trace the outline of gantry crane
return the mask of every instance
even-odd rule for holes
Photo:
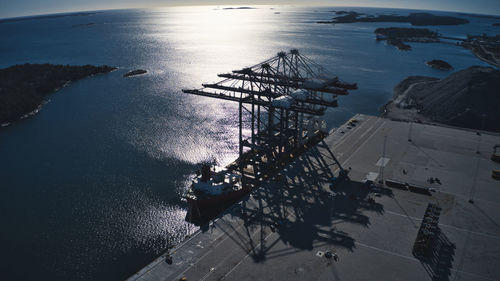
[[[289,156],[309,142],[322,138],[326,135],[324,122],[321,118],[327,107],[338,107],[337,96],[342,95],[347,95],[349,89],[356,89],[358,85],[344,82],[337,77],[327,72],[324,68],[293,49],[289,52],[280,52],[274,57],[253,66],[217,75],[224,79],[214,84],[202,84],[203,88],[190,90],[182,89],[184,93],[233,101],[239,103],[239,158],[235,163],[242,175],[258,181],[265,177],[268,170],[274,168],[279,160]],[[249,134],[243,135],[243,128],[249,129]]]

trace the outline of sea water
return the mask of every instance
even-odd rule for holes
[[[486,65],[466,50],[453,44],[438,43],[434,44],[411,43],[412,51],[401,51],[375,39],[374,28],[395,26],[410,27],[404,23],[316,24],[320,20],[330,20],[334,15],[330,10],[345,10],[350,8],[310,8],[259,6],[256,10],[226,10],[216,7],[192,7],[143,10],[117,10],[85,15],[26,20],[0,23],[0,68],[22,63],[87,64],[117,66],[119,70],[77,81],[51,95],[39,113],[0,129],[0,269],[3,280],[121,280],[131,275],[167,249],[195,231],[197,227],[185,222],[187,205],[181,198],[200,162],[214,160],[222,167],[237,158],[237,103],[181,94],[181,88],[199,88],[202,82],[215,82],[218,74],[253,65],[274,55],[280,51],[295,48],[345,81],[358,83],[359,89],[339,98],[339,108],[329,109],[325,117],[331,129],[358,113],[378,115],[380,107],[391,98],[393,86],[409,75],[444,77],[450,73],[430,68],[424,62],[434,59],[443,59],[459,70],[474,65]],[[466,25],[429,27],[446,35],[464,37],[468,34],[499,33],[500,28],[491,26],[494,19],[467,17],[472,23]],[[369,14],[410,13],[406,10],[351,8]],[[123,79],[123,73],[137,68],[146,69],[148,74]]]

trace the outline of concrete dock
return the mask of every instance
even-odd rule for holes
[[[140,281],[178,280],[184,277],[189,280],[500,280],[500,182],[491,177],[492,169],[500,169],[500,165],[489,159],[495,144],[500,144],[500,136],[467,130],[415,123],[399,122],[372,116],[356,115],[354,126],[345,124],[285,168],[282,174],[253,192],[204,229],[196,233],[167,254],[162,256],[128,279]],[[430,257],[424,259],[415,257],[411,251],[428,203],[437,203],[442,209],[436,239],[440,241]],[[362,183],[367,179],[378,180],[388,179],[430,189],[429,195],[386,186],[368,187]],[[350,181],[331,187],[331,179],[340,170],[331,156],[335,155],[344,168],[350,167]],[[326,252],[336,253],[338,261],[325,257]],[[440,183],[430,183],[429,178],[438,178]]]

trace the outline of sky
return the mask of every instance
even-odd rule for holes
[[[434,10],[454,11],[463,12],[496,15],[500,15],[500,0],[387,0],[317,0],[309,1],[287,0],[230,0],[220,1],[210,0],[206,1],[194,0],[82,0],[0,0],[0,18],[6,18],[33,15],[58,13],[63,12],[83,11],[111,9],[146,8],[171,6],[194,5],[219,5],[240,6],[263,5],[288,5],[329,6],[354,6],[377,7],[402,8]]]

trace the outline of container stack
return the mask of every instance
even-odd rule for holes
[[[431,252],[432,245],[439,233],[438,226],[441,209],[437,204],[429,203],[426,210],[414,244],[413,250],[413,254],[418,257],[422,257],[427,256],[427,254]]]

